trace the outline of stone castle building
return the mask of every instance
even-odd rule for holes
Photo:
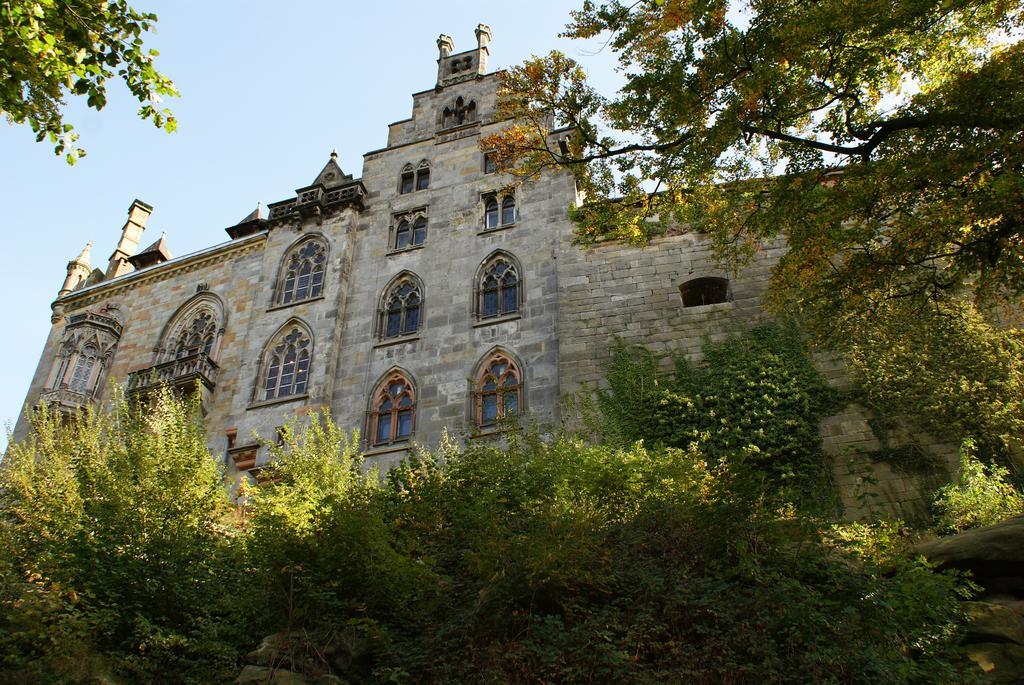
[[[26,409],[44,402],[68,412],[109,398],[114,383],[139,393],[163,383],[201,391],[210,448],[236,475],[259,468],[268,456],[254,436],[273,442],[277,429],[295,416],[326,408],[342,427],[360,430],[367,461],[385,468],[405,456],[411,444],[436,445],[443,432],[488,433],[507,415],[527,415],[544,422],[560,421],[560,399],[599,379],[614,334],[657,350],[682,350],[697,356],[706,340],[717,340],[762,318],[761,297],[782,247],[771,248],[739,275],[726,274],[716,262],[706,238],[690,233],[660,237],[647,249],[607,243],[587,250],[574,246],[567,209],[579,200],[572,175],[553,173],[536,182],[510,187],[510,178],[496,173],[477,142],[499,126],[494,117],[499,74],[487,70],[491,31],[480,24],[475,48],[455,53],[452,38],[440,36],[436,85],[413,95],[412,117],[390,124],[385,147],[365,153],[361,178],[343,172],[334,154],[309,184],[226,229],[229,241],[185,256],[172,257],[163,236],[140,251],[152,207],[136,199],[105,269],[92,267],[89,246],[67,266],[67,277],[53,305],[52,327],[26,399]],[[827,447],[843,454],[874,439],[855,406],[822,427]],[[890,498],[897,506],[914,487],[893,477]],[[15,430],[15,440],[28,432],[24,413]],[[856,477],[854,466],[838,479]]]

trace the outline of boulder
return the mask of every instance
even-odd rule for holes
[[[979,528],[921,543],[915,547],[915,551],[941,566],[969,567],[975,562],[1015,565],[1024,566],[1024,516],[1018,516],[996,524]]]
[[[966,649],[968,657],[978,665],[986,674],[990,682],[1011,684],[1024,682],[1024,646],[1008,643],[981,643],[969,645]]]
[[[268,667],[252,665],[246,665],[235,681],[235,685],[311,685],[313,681],[298,673],[283,669],[273,669]]]
[[[1024,517],[1015,517],[996,524],[920,543],[914,548],[915,552],[922,555],[941,568],[969,571],[974,581],[989,592],[1019,596],[1024,595]]]
[[[1010,608],[1006,606],[988,602],[972,601],[961,604],[969,618],[966,641],[977,643],[1009,642],[1019,644],[1024,644],[1024,620]]]

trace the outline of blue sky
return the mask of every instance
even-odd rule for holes
[[[548,0],[507,3],[462,1],[363,3],[317,2],[163,2],[136,0],[136,8],[158,13],[157,32],[146,43],[159,50],[158,67],[173,79],[183,95],[168,102],[180,122],[178,131],[171,136],[134,117],[138,105],[119,83],[111,83],[107,108],[97,113],[71,101],[66,112],[89,155],[72,168],[35,139],[27,127],[0,125],[6,268],[0,271],[0,288],[6,293],[8,334],[0,338],[0,374],[7,390],[0,398],[0,421],[13,423],[20,410],[50,326],[50,305],[62,283],[67,262],[93,239],[92,266],[105,267],[134,198],[155,206],[142,245],[155,241],[163,230],[176,257],[227,240],[224,228],[238,222],[257,205],[291,197],[295,188],[310,183],[336,147],[344,171],[360,176],[362,154],[386,144],[387,124],[411,115],[411,93],[431,87],[436,79],[437,34],[450,34],[458,51],[475,46],[474,27],[485,22],[492,30],[490,69],[513,65],[532,55],[559,49],[584,63],[595,83],[606,91],[614,85],[613,55],[598,43],[572,42],[556,37],[581,1]]]

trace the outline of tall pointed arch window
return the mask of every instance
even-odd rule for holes
[[[499,253],[485,262],[478,275],[476,311],[478,319],[483,319],[510,315],[519,312],[521,300],[521,285],[518,266],[508,254]]]
[[[292,324],[285,329],[266,351],[264,363],[265,370],[260,388],[259,399],[268,400],[304,395],[307,391],[312,353],[312,343],[308,332],[299,324]]]
[[[293,247],[285,257],[282,265],[275,302],[275,304],[283,305],[315,298],[322,294],[327,260],[327,246],[321,239],[313,238],[304,241]]]
[[[67,386],[71,391],[83,394],[89,392],[94,388],[91,382],[94,367],[99,356],[99,351],[94,344],[87,344],[80,350],[72,372],[70,381]]]
[[[413,384],[405,374],[397,371],[388,375],[377,387],[372,399],[370,415],[370,432],[373,446],[385,445],[408,440],[413,433],[415,425],[416,394]]]
[[[80,311],[68,315],[65,329],[58,347],[58,351],[42,389],[39,400],[62,410],[73,410],[81,408],[92,402],[99,393],[122,331],[122,319],[117,305],[108,305],[97,311]]]
[[[412,334],[418,331],[420,326],[423,301],[421,286],[416,278],[410,273],[395,280],[390,287],[386,289],[380,312],[379,337],[384,338],[392,338]]]
[[[492,426],[501,420],[520,415],[522,410],[522,372],[513,359],[502,351],[495,351],[487,357],[481,367],[476,379],[474,411],[476,424],[481,427]]]

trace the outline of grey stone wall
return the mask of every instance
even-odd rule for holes
[[[483,194],[503,190],[511,178],[485,173],[479,139],[497,128],[493,120],[498,75],[492,74],[413,94],[412,117],[390,125],[387,147],[365,154],[362,181],[367,193],[364,207],[329,211],[322,217],[271,222],[269,230],[70,294],[57,302],[64,316],[52,328],[26,399],[26,407],[34,406],[47,379],[69,315],[115,304],[126,316],[122,337],[104,382],[123,383],[130,372],[152,366],[163,326],[202,284],[225,303],[227,317],[217,359],[221,374],[207,404],[208,446],[227,463],[227,432],[235,432],[237,446],[270,439],[289,419],[325,409],[345,428],[365,431],[371,393],[390,369],[402,369],[417,389],[416,421],[411,443],[435,446],[445,431],[456,433],[473,429],[473,376],[483,357],[498,347],[519,361],[524,375],[523,406],[530,417],[557,424],[562,397],[602,383],[613,335],[660,352],[681,351],[696,362],[706,341],[717,341],[768,318],[761,304],[772,268],[786,247],[773,243],[737,275],[722,271],[705,236],[689,233],[659,237],[644,249],[607,241],[585,250],[574,245],[567,210],[577,197],[572,177],[558,173],[515,189],[518,216],[513,225],[484,231]],[[825,448],[834,458],[836,479],[850,516],[908,512],[919,505],[929,484],[869,458],[878,445],[863,408],[852,404],[821,424]],[[308,395],[261,403],[255,391],[267,342],[292,319],[303,322],[315,341]],[[276,307],[272,298],[282,259],[292,245],[313,233],[322,236],[330,250],[322,298]],[[482,263],[498,249],[509,253],[521,268],[522,305],[517,315],[481,321],[474,314],[474,280]],[[383,290],[397,274],[414,273],[423,285],[422,325],[414,335],[382,340],[377,326]],[[731,301],[684,309],[679,288],[685,281],[708,276],[730,278]],[[394,249],[395,215],[421,209],[429,221],[424,245],[400,251]],[[475,102],[475,121],[442,129],[439,114],[458,97]],[[407,454],[410,443],[374,447],[363,438],[369,463],[385,469]],[[428,189],[400,194],[400,176],[407,163],[415,167],[426,161],[431,171]],[[818,366],[838,385],[846,378],[834,360],[822,357]],[[951,447],[927,442],[950,460]],[[14,439],[26,435],[24,419],[18,421]],[[104,385],[100,400],[109,400],[110,388]],[[266,450],[261,450],[256,465],[266,463]]]
[[[482,195],[503,188],[511,179],[484,172],[479,138],[495,129],[490,122],[494,104],[494,75],[415,95],[413,119],[391,127],[390,148],[366,154],[362,178],[369,194],[369,209],[360,217],[348,306],[341,335],[344,350],[333,398],[334,412],[341,425],[365,427],[369,398],[379,380],[394,366],[404,370],[415,380],[419,393],[414,441],[435,445],[444,430],[455,432],[471,428],[472,394],[471,377],[481,358],[498,346],[520,359],[524,374],[524,406],[530,414],[549,420],[557,418],[559,392],[557,335],[558,284],[557,261],[560,236],[570,231],[566,211],[574,192],[573,180],[564,174],[516,189],[518,218],[512,226],[485,231]],[[519,261],[523,302],[518,315],[497,321],[477,321],[474,316],[474,279],[482,263],[497,250],[503,250]],[[376,336],[378,308],[385,286],[403,270],[416,274],[424,285],[423,323],[417,335],[396,343]],[[399,252],[392,250],[394,215],[423,207],[429,220],[424,246]],[[466,101],[475,100],[480,123],[462,127],[454,134],[437,128],[438,111],[460,94]],[[400,195],[399,176],[406,163],[417,165],[423,160],[430,162],[430,188]],[[368,452],[371,461],[385,467],[405,454],[405,449],[383,449]]]

